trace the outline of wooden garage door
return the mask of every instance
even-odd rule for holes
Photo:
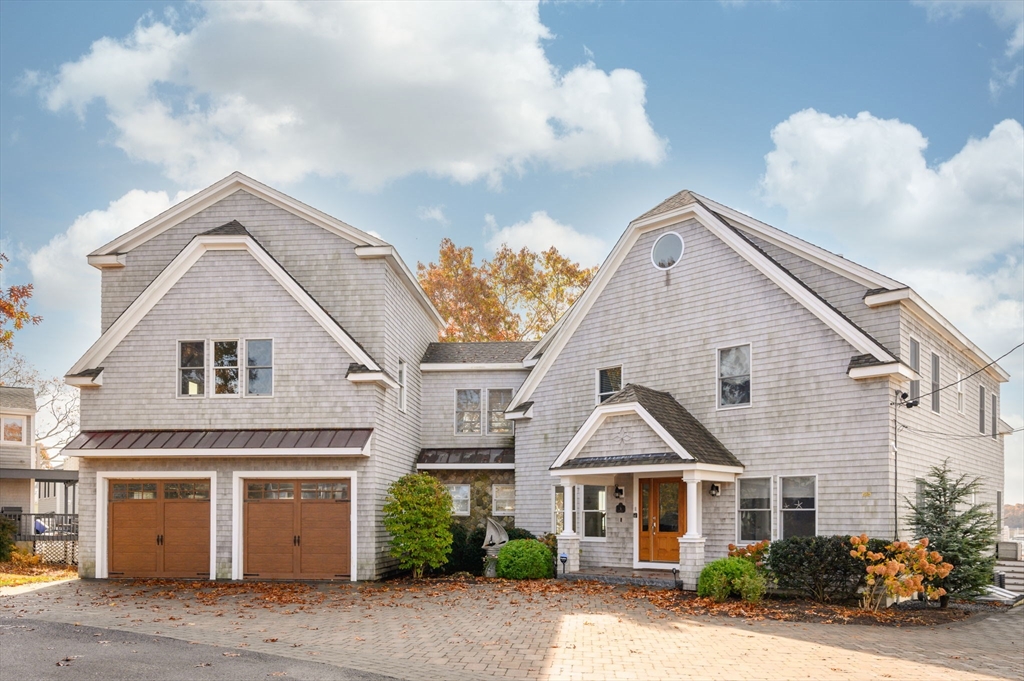
[[[209,480],[191,481],[170,480],[160,481],[110,480],[108,500],[108,573],[110,577],[156,577],[181,578],[210,577],[210,484]]]
[[[247,480],[245,484],[244,553],[244,576],[249,578],[272,579],[325,579],[348,578],[350,574],[350,481],[346,479],[334,480],[299,480]]]

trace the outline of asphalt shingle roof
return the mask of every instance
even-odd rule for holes
[[[690,190],[683,190],[665,200],[650,210],[635,219],[638,220],[673,211],[689,204],[697,202],[695,195]]]
[[[36,411],[36,401],[34,389],[25,387],[0,386],[0,408],[5,409],[14,409]]]
[[[453,342],[439,343],[431,343],[423,357],[422,364],[463,364],[520,363],[535,345],[535,341],[524,342],[473,342],[457,343]]]

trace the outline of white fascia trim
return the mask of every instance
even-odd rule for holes
[[[81,388],[98,387],[103,385],[102,371],[99,374],[93,377],[81,376],[65,376],[64,381],[68,386]]]
[[[612,476],[621,474],[654,473],[672,472],[677,473],[686,480],[718,482],[731,482],[744,472],[742,467],[702,464],[695,462],[682,462],[669,464],[628,465],[598,468],[549,470],[549,475],[565,480],[570,480],[590,476]]]
[[[367,245],[378,246],[387,245],[384,241],[322,212],[236,171],[132,230],[97,249],[90,256],[121,254],[127,252],[239,190],[244,190],[276,206],[353,242],[358,246]]]
[[[87,256],[87,260],[90,265],[98,269],[116,269],[123,268],[126,263],[126,254],[122,253],[115,253],[107,255],[91,255]]]
[[[350,382],[357,383],[375,383],[387,388],[397,389],[399,385],[395,380],[382,371],[351,373],[346,377]]]
[[[1002,418],[998,418],[998,428],[997,433],[1000,435],[1005,435],[1012,434],[1014,430],[1013,426],[1006,422]]]
[[[864,302],[869,307],[874,308],[899,302],[904,304],[908,310],[956,348],[970,356],[980,368],[994,361],[910,287],[904,287],[897,290],[883,292],[864,297]],[[1008,382],[1011,376],[996,363],[986,369],[987,373],[1000,382]]]
[[[904,285],[899,282],[842,257],[737,211],[700,195],[694,194],[712,210],[726,218],[733,226],[753,233],[766,241],[817,264],[835,273],[846,277],[867,288],[899,288]]]
[[[920,375],[905,365],[899,362],[891,362],[889,363],[865,367],[858,367],[850,369],[848,373],[851,378],[858,380],[870,379],[884,377],[905,378],[911,380],[920,380]]]
[[[25,416],[33,416],[33,417],[37,415],[37,410],[33,410],[14,408],[5,408],[0,412],[0,416],[12,415]]]
[[[535,405],[531,405],[525,412],[515,412],[513,413],[505,412],[505,418],[508,420],[518,421],[519,420],[528,420],[533,418],[533,411]]]
[[[515,463],[467,464],[423,463],[417,463],[415,467],[419,470],[515,470]]]
[[[426,373],[430,372],[473,371],[527,371],[522,362],[516,363],[428,363],[420,365],[420,371]]]
[[[145,471],[134,470],[130,471],[96,471],[95,556],[95,579],[109,579],[107,518],[109,487],[108,482],[112,479],[155,479],[159,480],[174,479],[209,479],[211,488],[210,493],[210,580],[216,580],[217,536],[217,473],[213,471]]]
[[[371,259],[384,258],[388,264],[403,280],[408,290],[418,301],[439,329],[443,329],[446,323],[420,285],[418,279],[411,271],[392,245],[368,245],[366,246],[358,246],[353,250],[359,259]]]
[[[535,367],[509,405],[510,410],[528,400],[547,372],[639,238],[644,233],[693,218],[718,237],[769,279],[801,304],[862,354],[870,354],[883,363],[896,361],[895,357],[793,278],[699,204],[690,204],[674,211],[631,223],[599,270],[593,282],[565,316],[565,328],[553,338]],[[555,333],[554,327],[548,334]]]
[[[65,451],[64,455],[81,458],[109,458],[132,457],[160,458],[171,457],[218,457],[317,456],[369,456],[369,438],[364,448],[329,448],[275,449],[244,448],[194,449],[100,449]]]
[[[232,476],[232,573],[231,580],[244,580],[243,550],[243,520],[244,480],[249,479],[350,479],[350,581],[357,581],[358,550],[357,503],[357,474],[356,470],[316,471],[233,471]]]
[[[76,374],[99,365],[109,354],[206,252],[213,250],[243,250],[248,252],[320,325],[346,352],[354,361],[376,371],[381,370],[368,355],[309,295],[283,268],[248,236],[240,235],[201,235],[193,238],[190,242],[122,314],[67,373]]]
[[[556,459],[552,467],[557,468],[575,457],[596,433],[607,419],[612,416],[635,414],[641,417],[654,432],[669,446],[671,450],[685,460],[693,461],[694,457],[687,452],[638,402],[598,405]]]

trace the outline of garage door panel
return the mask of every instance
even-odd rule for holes
[[[109,536],[111,560],[109,570],[115,576],[136,576],[149,577],[158,575],[158,505],[156,501],[124,501],[110,504],[110,529]]]
[[[300,533],[301,539],[299,572],[304,577],[312,577],[333,578],[339,576],[348,576],[350,571],[349,551],[350,531],[350,502],[303,502],[300,508]]]
[[[295,534],[294,524],[295,506],[293,501],[274,501],[264,502],[255,501],[246,503],[245,534],[245,555],[244,574],[269,578],[281,576],[290,576],[294,571]]]
[[[174,501],[166,500],[163,506],[164,520],[163,547],[163,571],[165,576],[192,577],[210,573],[210,502],[196,501]]]

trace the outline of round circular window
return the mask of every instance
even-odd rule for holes
[[[681,258],[684,250],[684,243],[681,237],[677,234],[673,232],[668,232],[659,237],[653,246],[651,255],[653,264],[658,268],[664,270],[668,270],[677,264]]]

